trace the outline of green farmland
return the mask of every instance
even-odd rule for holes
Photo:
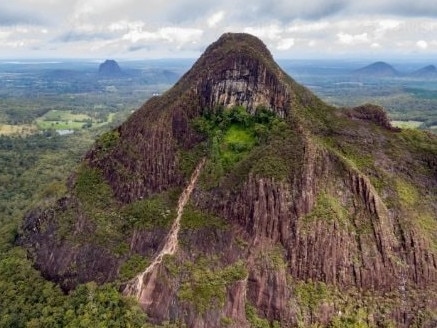
[[[43,130],[55,129],[56,130],[79,130],[85,128],[101,126],[106,124],[112,121],[114,114],[112,113],[108,114],[108,118],[107,121],[98,120],[94,119],[87,114],[79,113],[73,113],[69,110],[51,110],[35,120],[38,129]]]

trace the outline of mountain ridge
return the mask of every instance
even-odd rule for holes
[[[351,321],[360,322],[363,310],[368,324],[376,326],[391,322],[402,328],[420,322],[433,325],[432,311],[437,307],[430,296],[436,289],[437,272],[434,223],[437,183],[437,141],[434,135],[391,128],[383,108],[371,105],[339,110],[327,105],[281,70],[263,43],[251,35],[228,33],[212,44],[175,86],[161,96],[150,99],[122,125],[100,137],[70,179],[68,194],[51,207],[32,210],[25,218],[20,238],[44,276],[59,283],[67,290],[87,281],[128,281],[122,273],[139,257],[143,259],[140,273],[162,248],[174,218],[177,198],[197,164],[206,156],[206,162],[182,216],[178,248],[175,254],[164,258],[144,279],[139,301],[152,323],[181,322],[194,327],[220,327],[225,321],[229,326],[248,327],[260,323],[287,326],[318,324],[325,326]],[[417,316],[418,310],[426,314],[424,319]]]

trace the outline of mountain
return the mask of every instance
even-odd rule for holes
[[[158,69],[147,69],[139,71],[137,75],[139,77],[143,80],[145,84],[172,84],[176,83],[181,76],[181,75],[169,70],[157,68]]]
[[[105,60],[104,62],[99,65],[99,68],[98,73],[100,76],[109,77],[118,77],[122,75],[122,71],[118,64],[115,60]]]
[[[437,68],[433,65],[428,65],[410,74],[410,76],[420,78],[436,78],[437,76]]]
[[[385,62],[379,61],[354,71],[354,74],[357,75],[373,77],[394,77],[400,75],[398,71],[393,67]]]
[[[348,326],[435,326],[437,279],[437,136],[423,132],[392,128],[382,107],[368,104],[354,108],[337,109],[325,104],[306,88],[298,84],[279,67],[261,40],[249,35],[227,33],[211,44],[188,72],[167,92],[148,101],[117,128],[100,136],[68,181],[68,193],[54,204],[34,208],[26,216],[18,238],[44,277],[58,283],[67,291],[82,283],[93,281],[98,283],[113,282],[120,285],[120,293],[136,298],[152,324],[167,322],[191,327]]]

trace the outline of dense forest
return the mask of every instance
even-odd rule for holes
[[[65,190],[66,179],[95,137],[94,133],[86,132],[72,136],[62,137],[54,133],[38,134],[25,137],[0,137],[0,214],[0,295],[0,327],[141,327],[144,323],[144,316],[130,300],[121,297],[115,285],[98,286],[92,283],[82,286],[69,295],[65,295],[59,287],[44,279],[27,258],[24,250],[13,245],[21,219],[26,211],[37,203],[50,202],[62,195]]]

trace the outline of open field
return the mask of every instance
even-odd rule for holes
[[[92,119],[89,115],[85,114],[74,114],[70,111],[56,110],[52,110],[35,120],[38,129],[43,130],[53,129],[58,130],[78,130],[83,128],[88,122],[92,123]]]
[[[85,114],[74,114],[67,110],[51,110],[45,114],[40,118],[47,121],[72,121],[83,122],[92,118],[89,115]]]
[[[422,121],[418,121],[410,120],[408,121],[391,121],[391,124],[396,127],[403,128],[407,128],[414,129],[420,127],[423,123]]]
[[[79,113],[73,113],[69,110],[51,110],[46,113],[40,117],[35,120],[35,126],[40,130],[46,130],[50,129],[59,130],[80,130],[80,129],[93,127],[102,126],[109,123],[113,121],[115,113],[109,113],[106,120],[101,119],[103,118],[96,119],[87,114]]]
[[[37,130],[35,126],[29,124],[17,125],[4,124],[0,124],[0,135],[8,136],[13,135],[28,135],[36,132]]]

